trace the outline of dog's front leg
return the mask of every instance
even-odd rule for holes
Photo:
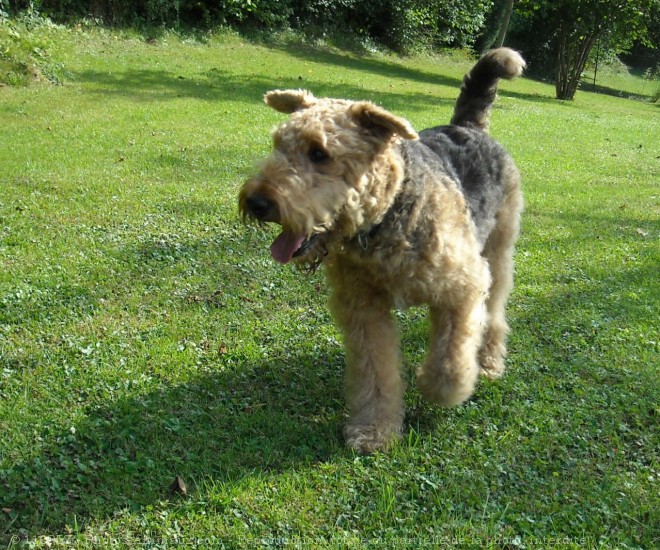
[[[430,306],[430,348],[424,363],[418,371],[417,382],[422,394],[429,400],[443,406],[455,406],[467,400],[473,394],[479,371],[477,352],[482,341],[485,306],[483,298],[466,299],[462,304],[452,307]]]
[[[330,305],[336,320],[343,333],[347,356],[346,389],[350,417],[344,431],[347,445],[361,453],[370,453],[379,449],[385,449],[400,436],[404,413],[404,385],[401,375],[401,359],[398,330],[387,302],[363,289],[352,287],[349,292],[336,291]]]

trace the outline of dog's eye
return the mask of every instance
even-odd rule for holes
[[[320,163],[329,159],[329,155],[326,151],[319,147],[312,147],[308,153],[308,157],[312,163]]]

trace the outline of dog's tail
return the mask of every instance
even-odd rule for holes
[[[484,54],[468,74],[464,78],[460,93],[456,103],[451,123],[459,126],[473,125],[485,131],[488,131],[490,108],[496,96],[498,82],[500,78],[511,79],[521,75],[526,64],[520,53],[508,48],[498,48]]]

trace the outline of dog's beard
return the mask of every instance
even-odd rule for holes
[[[294,255],[293,259],[297,267],[304,271],[311,273],[316,271],[326,257],[328,253],[327,245],[329,236],[328,232],[314,234],[303,242],[301,246]]]

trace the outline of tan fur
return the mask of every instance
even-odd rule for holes
[[[274,91],[265,95],[267,105],[292,115],[273,133],[274,151],[263,163],[257,175],[247,181],[239,194],[239,206],[244,215],[280,224],[284,231],[297,238],[321,234],[309,253],[296,261],[315,265],[323,259],[332,293],[329,306],[344,336],[347,356],[346,387],[350,417],[344,432],[349,446],[362,453],[386,448],[401,435],[404,414],[399,335],[391,310],[427,303],[430,313],[430,345],[426,359],[418,371],[418,385],[424,397],[445,407],[460,404],[472,395],[480,371],[492,378],[503,374],[507,325],[503,310],[512,285],[512,249],[518,233],[519,213],[522,206],[518,173],[512,163],[504,169],[505,197],[485,246],[478,243],[463,193],[447,175],[429,171],[418,185],[416,206],[405,219],[406,227],[379,226],[402,190],[405,162],[398,144],[418,137],[410,123],[370,103],[316,98],[305,90]],[[406,235],[414,232],[418,237],[414,251]],[[378,242],[371,232],[376,227]]]

